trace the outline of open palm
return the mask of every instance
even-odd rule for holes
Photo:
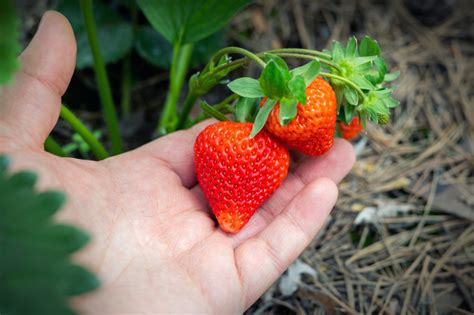
[[[337,140],[332,150],[321,158],[303,160],[290,173],[282,185],[255,215],[241,232],[235,235],[226,234],[218,228],[197,184],[193,166],[193,146],[196,135],[212,120],[202,123],[189,130],[177,132],[152,142],[136,150],[99,162],[56,157],[43,151],[43,143],[58,119],[61,96],[66,89],[74,69],[76,45],[70,25],[61,14],[50,12],[45,15],[35,38],[21,56],[23,67],[12,86],[5,88],[0,96],[0,152],[11,155],[14,168],[27,168],[37,170],[41,176],[40,187],[65,190],[69,196],[66,208],[60,213],[59,220],[79,225],[93,236],[92,243],[75,258],[97,273],[101,281],[101,289],[73,300],[75,307],[88,313],[149,313],[174,312],[231,314],[243,312],[262,294],[306,247],[320,228],[337,198],[336,185],[352,167],[354,156],[351,146],[343,140]]]

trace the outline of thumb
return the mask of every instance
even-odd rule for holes
[[[43,16],[36,34],[28,46],[21,55],[21,69],[17,74],[12,85],[5,87],[0,96],[0,124],[6,127],[0,129],[8,138],[14,138],[17,144],[38,147],[42,147],[45,139],[51,131],[58,119],[61,101],[61,97],[66,90],[75,68],[76,44],[73,31],[67,19],[58,12],[48,11]]]

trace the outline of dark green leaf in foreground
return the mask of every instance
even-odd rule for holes
[[[238,95],[249,98],[256,98],[263,97],[264,94],[261,88],[258,80],[248,77],[243,77],[235,80],[229,83],[228,86],[231,91]]]
[[[230,19],[235,14],[246,5],[250,3],[250,0],[175,0],[171,1],[159,0],[138,0],[137,2],[143,12],[154,28],[159,32],[171,43],[179,43],[183,45],[187,43],[194,43],[212,34],[224,26]]]
[[[2,0],[0,3],[0,85],[7,83],[12,79],[14,73],[19,67],[18,53],[19,55],[21,48],[19,42],[19,25],[14,6],[14,1],[10,0]]]
[[[264,127],[269,115],[271,111],[274,107],[276,103],[276,100],[271,99],[267,99],[263,107],[261,107],[255,119],[254,125],[250,136],[252,138],[256,136],[263,128]]]
[[[71,225],[56,224],[52,217],[64,202],[64,194],[57,192],[36,192],[34,188],[36,177],[33,173],[24,171],[11,174],[7,172],[8,159],[4,156],[0,156],[0,298],[0,314],[75,314],[70,307],[68,297],[90,291],[98,287],[98,281],[96,277],[83,267],[71,263],[70,255],[85,245],[89,239],[88,235]]]
[[[337,113],[339,113],[342,106],[343,101],[344,99],[344,95],[345,87],[343,86],[334,86],[334,90],[336,95],[337,109]]]
[[[94,18],[97,28],[97,34],[100,45],[100,49],[105,63],[112,63],[116,62],[125,56],[131,49],[133,42],[133,33],[131,24],[127,22],[110,7],[106,5],[103,1],[94,1]],[[93,65],[93,58],[90,49],[84,23],[82,18],[79,1],[59,0],[56,9],[65,15],[68,19],[73,27],[76,38],[78,48],[76,65],[79,70]]]

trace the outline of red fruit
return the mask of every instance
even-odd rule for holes
[[[222,229],[227,232],[236,233],[247,223],[258,207],[264,203],[280,185],[286,176],[289,168],[289,154],[287,149],[280,143],[271,137],[266,131],[262,131],[252,139],[249,137],[253,126],[253,123],[244,123],[225,121],[209,126],[200,133],[196,140],[194,148],[195,167],[199,183]]]
[[[354,117],[349,125],[348,125],[344,122],[340,122],[339,125],[340,131],[343,138],[347,140],[350,140],[357,136],[359,133],[363,128],[362,124],[360,122],[358,117]]]
[[[330,84],[323,79],[318,77],[306,88],[307,100],[306,106],[298,102],[297,109],[297,115],[288,125],[282,126],[279,121],[279,117],[280,105],[277,103],[270,114],[266,124],[266,129],[273,135],[291,147],[307,155],[314,156],[323,155],[333,146],[336,123],[336,98],[335,93]],[[266,100],[264,98],[262,105]]]

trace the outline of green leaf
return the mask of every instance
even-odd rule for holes
[[[357,40],[355,36],[351,36],[353,37],[350,37],[347,43],[346,50],[346,57],[351,58],[356,56],[357,50]]]
[[[273,99],[279,99],[288,94],[288,90],[287,86],[288,82],[291,78],[291,73],[286,69],[280,66],[273,60],[269,61],[261,74],[259,81],[260,81],[260,85],[265,95]]]
[[[386,124],[388,122],[390,113],[389,107],[386,104],[386,100],[390,99],[390,95],[385,94],[390,92],[390,90],[386,89],[384,90],[370,91],[364,101],[358,109],[370,120],[376,123]]]
[[[359,47],[359,54],[362,56],[376,56],[380,55],[380,48],[376,40],[374,40],[368,36],[365,36],[362,40]]]
[[[99,286],[99,282],[97,278],[90,272],[86,269],[78,265],[72,264],[67,267],[64,273],[67,274],[70,279],[72,279],[71,284],[66,290],[67,294],[70,296],[74,296],[82,294],[87,292],[93,290]]]
[[[206,102],[204,101],[202,101],[200,105],[201,109],[208,115],[220,121],[227,121],[228,119],[225,115]]]
[[[133,41],[133,33],[131,24],[127,22],[115,11],[110,7],[101,1],[93,1],[94,17],[97,28],[97,34],[100,45],[100,51],[105,63],[115,63],[128,54],[132,47]],[[93,58],[88,41],[87,34],[80,10],[79,1],[59,0],[56,9],[66,16],[72,25],[76,37],[77,45],[77,54],[76,65],[77,69],[82,69],[93,66]]]
[[[370,64],[378,58],[377,56],[365,56],[363,57],[358,57],[354,58],[351,62],[352,65],[358,68],[359,71],[361,65]]]
[[[55,214],[65,202],[65,196],[62,192],[54,191],[47,191],[39,193],[36,197],[36,201],[35,202],[39,205],[35,212],[31,215],[31,219],[37,222],[42,221]]]
[[[374,66],[371,70],[366,72],[366,77],[372,84],[376,85],[383,82],[384,80],[385,75],[387,71],[387,67],[383,59],[379,57],[377,57],[374,62]]]
[[[222,31],[218,31],[203,39],[202,39],[195,43],[193,53],[191,57],[190,63],[192,67],[195,67],[207,64],[213,55],[221,48],[226,46],[225,33]]]
[[[2,0],[0,3],[0,74],[0,85],[8,83],[12,79],[15,72],[19,67],[20,63],[17,57],[21,50],[21,47],[19,41],[19,22],[16,13],[14,4],[15,2],[11,0]]]
[[[134,46],[138,54],[144,59],[148,62],[157,67],[165,69],[169,69],[171,67],[171,63],[173,55],[173,50],[171,44],[159,33],[155,31],[152,27],[148,26],[142,26],[138,28],[136,35],[136,40]]]
[[[248,120],[251,115],[253,110],[254,110],[255,104],[257,100],[258,99],[254,98],[240,97],[238,101],[235,106],[235,112],[236,120],[240,122],[244,122],[248,121]]]
[[[386,73],[384,77],[384,81],[387,82],[391,82],[395,80],[399,77],[400,73],[400,71],[396,71],[391,73]]]
[[[10,163],[10,159],[6,156],[4,155],[0,155],[0,176],[3,175]]]
[[[231,82],[227,85],[232,92],[241,96],[248,98],[256,98],[263,97],[264,93],[261,88],[258,80],[248,77],[242,77],[244,78],[239,78]]]
[[[263,58],[265,62],[269,62],[272,60],[279,66],[284,69],[289,70],[288,66],[285,60],[279,56],[274,54],[269,53],[265,53]]]
[[[212,34],[224,26],[230,19],[235,14],[245,6],[250,3],[250,0],[175,0],[171,1],[159,0],[136,0],[139,6],[153,27],[159,32],[171,43],[178,43],[182,45],[189,43],[194,43]]]
[[[301,103],[305,105],[307,100],[306,95],[306,88],[305,79],[300,75],[295,75],[288,83],[288,87],[293,96]]]
[[[307,86],[319,75],[320,71],[320,64],[319,60],[314,60],[304,65],[297,68],[294,68],[291,72],[293,76],[298,75],[299,75],[303,76],[306,86]]]
[[[351,87],[349,86],[345,86],[344,93],[344,95],[348,103],[352,105],[357,105],[359,100],[357,91]]]
[[[356,74],[356,75],[351,76],[351,78],[350,79],[362,89],[370,90],[375,89],[375,86],[369,81],[364,77],[361,75]]]
[[[345,122],[348,126],[351,122],[354,114],[355,106],[349,105],[344,107],[345,121]]]
[[[137,29],[134,47],[138,54],[148,62],[157,67],[164,69],[170,69],[173,55],[172,45],[159,33],[150,26],[142,26]],[[190,62],[192,67],[206,64],[213,54],[225,44],[224,36],[222,32],[216,32],[210,36],[196,43],[194,47]]]
[[[25,171],[7,174],[6,162],[0,162],[0,196],[0,279],[0,309],[3,314],[74,314],[69,305],[69,296],[90,291],[98,286],[98,281],[96,277],[82,267],[71,263],[71,254],[86,244],[89,238],[86,233],[70,225],[56,224],[52,216],[64,202],[64,194],[57,192],[43,192],[38,194],[34,188],[36,175]],[[8,161],[5,157],[0,156],[0,161]]]
[[[337,113],[339,113],[344,99],[344,93],[345,89],[344,86],[334,86],[334,90],[336,95],[337,109]]]
[[[288,124],[292,120],[296,117],[297,113],[297,107],[298,103],[296,99],[292,99],[282,98],[280,101],[279,116],[279,120],[281,125],[283,126]]]
[[[37,235],[37,242],[43,241],[51,251],[55,251],[66,253],[72,253],[78,250],[84,246],[88,243],[90,239],[89,235],[82,231],[72,226],[61,224],[56,224],[46,229],[45,229],[43,233]]]
[[[391,96],[393,91],[391,89],[385,88],[381,88],[383,89],[380,89],[372,91],[372,94],[376,95],[380,97],[389,97]]]
[[[389,108],[394,108],[398,106],[399,106],[400,102],[392,97],[390,96],[391,97],[386,97],[382,99],[385,105]]]
[[[344,49],[341,44],[341,43],[337,41],[333,41],[332,44],[332,57],[333,59],[336,63],[340,61],[344,58],[345,54],[344,53]]]
[[[267,99],[263,107],[261,107],[257,114],[251,133],[250,137],[252,138],[256,136],[263,128],[264,127],[269,115],[271,111],[274,107],[277,101],[272,99]]]
[[[101,54],[106,64],[117,62],[129,52],[132,46],[132,29],[130,24],[125,22],[118,22],[111,25],[100,25],[98,20],[97,25],[98,29],[97,34],[100,45]],[[87,67],[91,67],[93,64],[93,58],[90,49],[85,31],[81,31],[77,33],[76,38],[78,47],[76,63],[77,69],[83,69]],[[120,37],[116,35],[120,33]]]
[[[26,189],[28,190],[32,189],[32,188],[36,182],[37,178],[36,174],[33,173],[28,171],[20,171],[11,176],[9,182],[10,184],[18,187],[22,189]]]

